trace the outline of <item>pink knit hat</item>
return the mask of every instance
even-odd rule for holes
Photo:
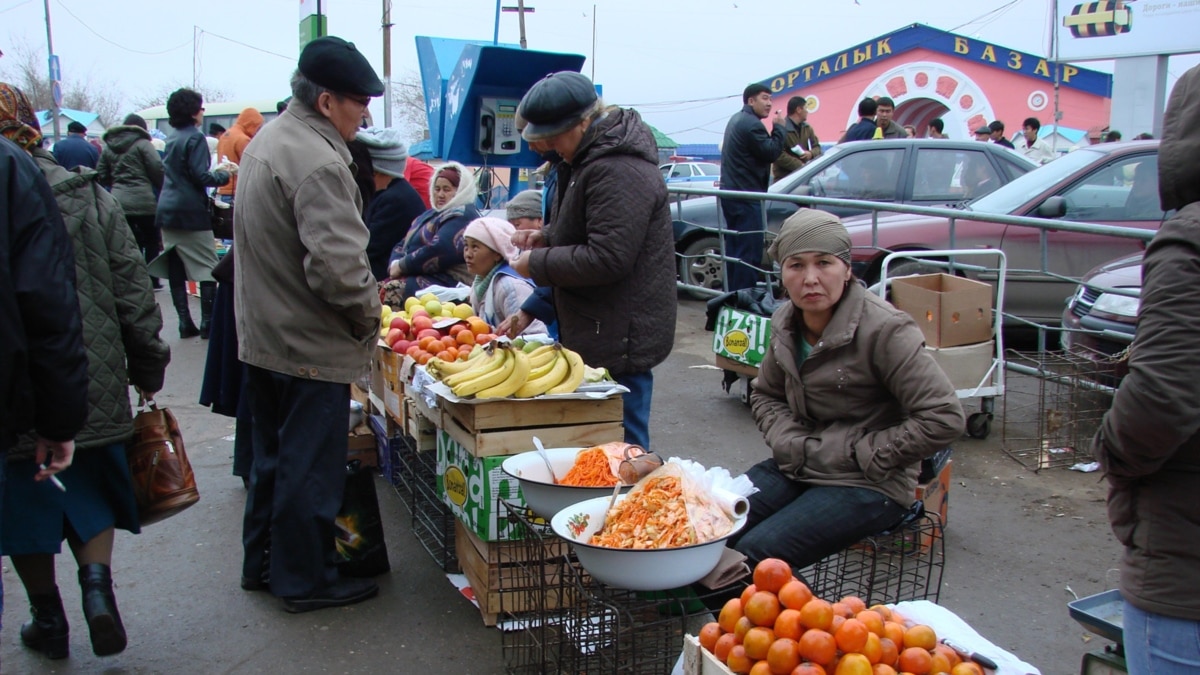
[[[514,226],[506,220],[493,217],[481,217],[468,224],[464,232],[464,237],[469,237],[475,239],[499,254],[507,261],[511,262],[520,256],[520,252],[512,242],[512,236],[515,230]]]

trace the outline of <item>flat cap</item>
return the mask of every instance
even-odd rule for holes
[[[522,135],[526,141],[540,140],[559,135],[581,122],[598,99],[593,83],[584,75],[571,71],[560,71],[548,75],[533,86],[522,99],[515,114],[526,122]]]
[[[325,36],[311,41],[305,45],[298,62],[298,68],[303,75],[313,82],[334,92],[352,94],[363,96],[381,96],[384,92],[384,86],[367,60],[356,48],[354,44],[333,36]]]
[[[974,133],[975,135],[986,134],[992,134],[992,129],[987,125],[983,125],[975,130]]]
[[[71,121],[66,128],[69,133],[80,133],[82,134],[87,132],[87,127],[81,123],[76,121]]]

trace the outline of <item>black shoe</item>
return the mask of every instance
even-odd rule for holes
[[[209,340],[210,333],[211,321],[214,307],[216,292],[216,282],[199,282],[201,313],[201,322],[199,328],[199,335],[202,340]]]
[[[83,611],[88,624],[94,655],[99,656],[108,656],[122,652],[127,646],[127,636],[117,608],[112,587],[110,567],[104,564],[92,563],[81,567],[78,574],[82,592]]]
[[[378,592],[378,586],[375,582],[368,579],[355,579],[343,578],[334,584],[331,588],[308,597],[298,598],[283,598],[285,610],[291,613],[299,613],[328,608],[345,606],[361,602],[376,596]]]
[[[242,575],[240,585],[243,590],[251,592],[269,590],[269,574],[265,567],[258,577]]]
[[[67,658],[69,654],[69,628],[59,593],[56,588],[52,594],[34,595],[29,597],[32,620],[22,625],[20,629],[21,640],[24,645],[42,653],[48,658],[54,660]]]
[[[186,323],[181,321],[179,325],[179,334],[181,339],[187,339],[199,336],[201,333],[199,329],[190,320]]]

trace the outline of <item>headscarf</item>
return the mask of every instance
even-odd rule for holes
[[[7,83],[0,82],[0,134],[27,151],[41,143],[42,135],[34,110],[25,94],[19,89]]]
[[[513,234],[515,230],[514,226],[506,220],[493,217],[481,217],[470,222],[464,230],[464,237],[474,238],[501,256],[506,262],[514,261],[521,253],[511,240]]]
[[[775,262],[781,264],[789,257],[806,252],[815,252],[834,255],[849,265],[851,257],[851,240],[845,227],[838,218],[826,212],[811,208],[802,208],[784,221],[779,234],[772,243],[768,252]]]

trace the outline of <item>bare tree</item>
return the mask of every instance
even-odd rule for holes
[[[0,77],[22,90],[36,110],[45,110],[53,108],[53,101],[46,64],[47,60],[43,50],[18,40],[13,48],[13,52],[0,62]],[[108,126],[117,122],[121,96],[113,84],[98,81],[90,76],[82,79],[68,78],[62,82],[63,99],[62,107],[97,113],[101,124]]]
[[[404,73],[400,79],[392,81],[393,121],[394,125],[402,130],[410,142],[420,141],[429,137],[426,109],[421,82],[418,75],[415,71],[409,70]]]
[[[134,108],[139,110],[165,104],[170,94],[178,89],[186,87],[194,90],[201,94],[204,100],[210,102],[222,102],[230,99],[230,94],[225,90],[218,87],[199,84],[194,87],[187,83],[176,82],[164,84],[144,95],[134,100]]]

